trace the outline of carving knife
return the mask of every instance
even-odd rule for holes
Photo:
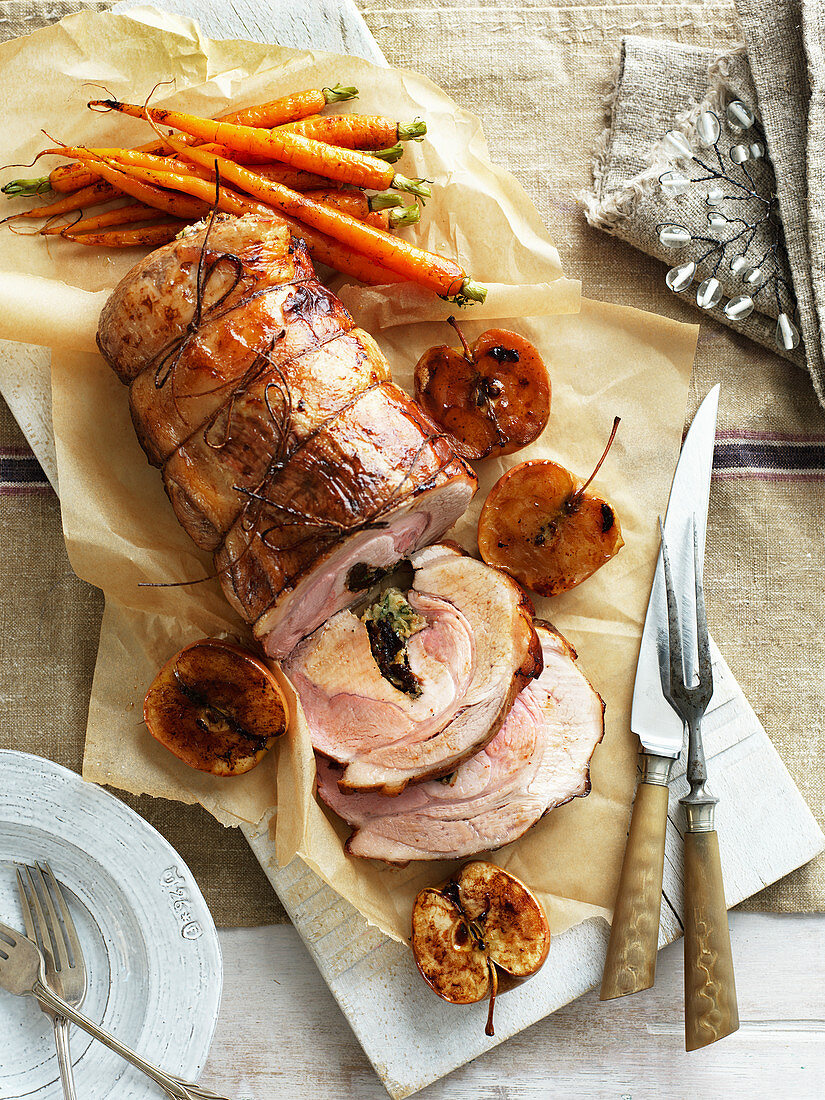
[[[602,1001],[636,992],[653,986],[657,957],[670,769],[683,750],[684,724],[663,694],[660,663],[668,658],[662,652],[662,626],[667,620],[662,552],[660,548],[645,620],[632,702],[631,729],[641,740],[641,780],[637,788],[616,900],[600,995]],[[668,546],[685,550],[670,563],[676,591],[693,587],[694,516],[699,557],[703,561],[712,463],[720,386],[716,385],[705,397],[687,433],[673,479],[663,530]],[[687,645],[696,641],[688,636]]]

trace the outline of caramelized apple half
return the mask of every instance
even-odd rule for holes
[[[450,318],[463,344],[463,351],[442,345],[431,348],[422,356],[415,368],[415,398],[428,414],[448,435],[462,457],[473,460],[513,453],[534,441],[545,428],[550,412],[551,387],[548,372],[536,348],[521,335],[507,330],[493,329],[485,332],[470,346],[455,321]]]
[[[252,654],[238,646],[217,639],[204,639],[188,646],[172,657],[160,671],[147,692],[144,703],[144,721],[153,737],[189,766],[221,777],[238,776],[255,767],[287,726],[287,711],[283,694],[271,671]]]
[[[509,573],[525,586],[543,596],[554,596],[572,588],[588,578],[615,555],[624,544],[618,517],[609,501],[586,491],[607,452],[607,448],[590,478],[584,483],[566,468],[548,459],[524,462],[505,473],[494,486],[483,506],[478,525],[478,548],[484,561]],[[618,422],[617,417],[608,447],[614,436]]]
[[[518,878],[494,864],[483,861],[473,861],[463,867],[458,876],[441,887],[423,889],[416,898],[412,919],[412,949],[419,971],[434,991],[445,1000],[455,1004],[475,1003],[489,997],[490,1005],[485,1032],[494,1035],[493,1014],[497,990],[509,988],[537,972],[543,964],[549,951],[550,935],[547,919],[540,902]]]

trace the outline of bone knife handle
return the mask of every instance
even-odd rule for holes
[[[685,999],[685,1046],[688,1051],[703,1047],[736,1031],[739,1026],[739,1020],[727,912],[722,875],[717,833],[713,831],[685,832],[684,841],[684,927]]]
[[[623,861],[599,999],[605,1000],[633,993],[650,987],[654,984],[658,942],[668,801],[667,785],[642,781],[637,788],[626,849]]]

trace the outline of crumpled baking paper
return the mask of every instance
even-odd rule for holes
[[[428,121],[428,140],[408,146],[399,170],[435,181],[421,224],[405,234],[425,247],[457,257],[471,276],[491,287],[487,302],[461,313],[468,339],[492,325],[516,329],[537,344],[550,369],[554,393],[550,421],[542,438],[521,454],[479,464],[480,492],[452,535],[474,554],[478,511],[500,472],[527,457],[549,457],[586,476],[601,453],[615,415],[623,417],[617,440],[594,488],[608,496],[620,517],[627,546],[583,586],[553,600],[535,599],[537,614],[554,622],[579,651],[581,666],[607,702],[607,732],[592,761],[592,793],[549,814],[521,840],[496,853],[494,859],[526,880],[545,903],[554,933],[612,907],[635,778],[636,742],[628,728],[632,682],[657,545],[656,517],[663,511],[679,446],[697,329],[630,309],[581,300],[578,284],[564,276],[557,252],[528,197],[510,174],[490,164],[480,123],[424,78],[357,59],[243,42],[206,41],[193,23],[153,11],[127,16],[84,13],[0,47],[6,101],[2,163],[29,162],[45,141],[41,127],[59,141],[95,145],[137,144],[150,138],[145,123],[86,110],[95,83],[124,99],[142,101],[161,79],[152,101],[208,115],[312,86],[356,83],[360,99],[340,108]],[[83,776],[121,789],[201,804],[225,824],[256,823],[278,798],[275,831],[279,862],[299,856],[384,932],[406,940],[412,899],[419,886],[443,879],[451,864],[415,864],[395,870],[348,858],[341,845],[347,830],[318,806],[313,796],[314,764],[306,728],[293,697],[290,733],[256,770],[234,780],[220,779],[188,769],[151,738],[142,722],[142,697],[159,666],[176,650],[204,634],[250,640],[249,629],[237,620],[213,578],[185,587],[139,587],[210,577],[211,559],[196,549],[174,519],[157,471],[148,466],[131,426],[126,391],[94,349],[94,326],[100,303],[141,253],[99,252],[50,237],[18,236],[0,227],[1,337],[52,346],[52,397],[63,520],[70,560],[78,575],[103,589],[106,603],[89,713]],[[427,347],[456,340],[444,321],[455,308],[407,284],[377,290],[353,285],[336,276],[331,283],[360,324],[374,334],[401,385],[410,388],[414,363]],[[6,170],[2,180],[39,171]],[[13,200],[9,213],[31,204]]]

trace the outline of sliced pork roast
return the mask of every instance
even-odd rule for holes
[[[549,810],[590,791],[589,761],[604,732],[603,702],[574,663],[576,652],[549,625],[536,623],[545,662],[542,674],[522,689],[500,730],[486,748],[460,765],[450,777],[409,786],[396,798],[377,793],[349,793],[340,789],[341,766],[318,755],[318,794],[325,803],[355,829],[346,846],[353,855],[400,863],[415,860],[463,858],[503,846],[519,838]]]
[[[314,748],[344,767],[338,775],[342,788],[399,793],[408,783],[445,775],[483,748],[495,735],[522,687],[541,672],[541,651],[526,593],[507,575],[472,558],[450,543],[428,547],[409,556],[414,572],[412,587],[405,595],[393,588],[360,614],[342,610],[297,647],[282,665],[301,701]]]
[[[149,255],[125,275],[102,312],[98,333],[100,350],[130,390],[130,408],[139,439],[151,463],[162,468],[165,488],[179,520],[198,546],[213,552],[224,593],[242,617],[250,622],[269,656],[284,657],[299,640],[352,601],[375,573],[441,536],[464,511],[476,487],[475,476],[405,393],[392,383],[387,364],[372,338],[357,327],[338,299],[317,281],[303,243],[274,219],[222,216]]]

